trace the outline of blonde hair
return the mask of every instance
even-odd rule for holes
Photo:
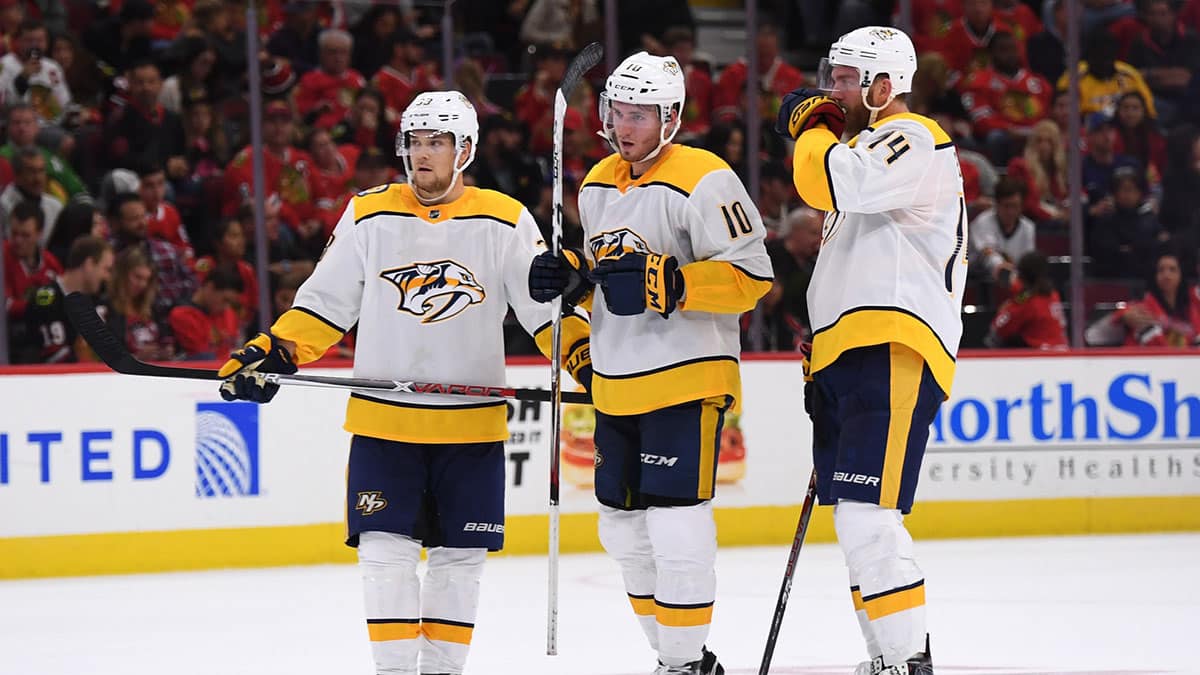
[[[1051,171],[1053,175],[1053,179],[1058,185],[1065,186],[1067,181],[1066,172],[1067,166],[1066,153],[1059,127],[1053,120],[1045,119],[1035,125],[1025,146],[1023,157],[1039,194],[1044,198],[1053,194]],[[1045,165],[1038,153],[1036,140],[1044,136],[1052,141],[1055,149],[1049,166]]]
[[[145,252],[139,247],[129,247],[120,253],[115,260],[112,282],[111,305],[113,310],[128,317],[150,319],[152,315],[152,307],[157,295],[158,278],[155,267]],[[128,278],[131,271],[140,267],[147,267],[151,273],[149,282],[141,297],[136,298],[129,295]]]

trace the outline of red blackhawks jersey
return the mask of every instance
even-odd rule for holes
[[[917,53],[934,52],[942,52],[946,38],[954,21],[963,15],[962,0],[912,0],[912,21],[914,28],[912,39]]]
[[[1056,290],[1047,295],[1038,295],[1022,291],[1014,298],[1006,301],[1000,308],[991,326],[992,330],[1001,340],[1003,346],[1045,349],[1064,348],[1068,345],[1065,332],[1066,320],[1060,296]]]
[[[389,119],[398,120],[400,115],[418,94],[429,91],[441,90],[443,84],[431,67],[424,65],[413,68],[410,74],[406,75],[386,64],[371,78],[370,85],[382,94]]]
[[[268,198],[275,194],[282,201],[281,218],[292,226],[313,215],[312,160],[306,152],[288,147],[280,156],[266,149],[263,154],[265,186],[264,195]],[[224,175],[222,206],[222,216],[234,216],[242,204],[253,197],[253,168],[251,147],[247,146],[234,157]]]
[[[1022,67],[1011,78],[992,68],[987,68],[971,74],[961,85],[963,103],[969,113],[977,135],[982,136],[996,130],[1010,130],[1016,128],[1029,128],[1046,117],[1050,109],[1053,92],[1051,85],[1041,76]]]
[[[942,52],[950,69],[956,78],[951,84],[965,79],[978,70],[990,67],[991,63],[988,48],[992,38],[998,32],[1013,32],[1012,27],[1006,22],[1000,19],[994,19],[983,34],[978,34],[969,27],[965,18],[960,18],[952,23],[944,41]],[[1024,42],[1020,42],[1020,49],[1024,60]]]
[[[156,209],[147,215],[148,229],[150,236],[167,241],[177,249],[184,260],[189,263],[194,259],[194,250],[177,209],[171,204],[163,201]]]
[[[340,75],[334,76],[318,69],[306,73],[300,80],[295,93],[295,103],[300,115],[306,116],[313,112],[320,104],[326,103],[330,106],[315,119],[315,127],[331,129],[346,117],[358,92],[366,85],[365,79],[355,69],[349,69]]]

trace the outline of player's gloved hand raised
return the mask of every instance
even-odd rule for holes
[[[264,373],[291,374],[297,372],[297,367],[288,352],[272,334],[260,333],[241,349],[232,353],[229,360],[219,370],[219,376],[226,379],[219,389],[223,399],[228,401],[243,400],[265,403],[270,401],[278,391],[280,385],[267,382],[264,377]]]
[[[628,252],[617,258],[610,258],[600,261],[590,275],[591,280],[603,289],[606,306],[611,313],[624,316],[641,314],[647,309],[658,312],[666,319],[675,310],[679,301],[684,295],[684,280],[675,256]]]
[[[529,286],[531,298],[538,302],[550,302],[561,294],[566,305],[576,306],[594,287],[587,277],[587,267],[582,254],[570,249],[563,249],[558,257],[551,252],[546,251],[534,257],[529,271]]]
[[[804,88],[799,88],[785,95],[782,100],[775,128],[776,132],[785,138],[796,139],[803,132],[822,124],[830,130],[836,137],[840,138],[846,127],[845,112],[839,104],[820,90]]]

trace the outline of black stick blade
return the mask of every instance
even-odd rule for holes
[[[560,88],[563,93],[564,98],[569,100],[575,88],[584,75],[599,63],[603,57],[604,51],[603,46],[598,42],[592,42],[583,48],[567,66]]]
[[[116,372],[124,374],[193,379],[220,380],[215,370],[159,366],[139,361],[131,354],[123,343],[108,327],[97,313],[95,305],[90,297],[79,292],[71,292],[64,298],[64,305],[69,319],[79,334],[103,362]]]

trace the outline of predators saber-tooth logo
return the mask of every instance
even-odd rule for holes
[[[628,252],[634,252],[649,254],[653,252],[639,235],[626,227],[615,231],[604,232],[590,239],[588,244],[594,260],[598,262],[610,258],[617,258]]]
[[[387,507],[388,503],[380,491],[358,492],[355,510],[361,511],[364,516],[368,516]]]
[[[482,303],[486,296],[485,290],[476,279],[474,274],[464,266],[452,260],[444,260],[433,262],[423,262],[403,267],[384,270],[379,276],[393,283],[399,291],[401,298],[397,309],[421,317],[421,323],[426,324],[447,320],[459,314],[472,304]]]

